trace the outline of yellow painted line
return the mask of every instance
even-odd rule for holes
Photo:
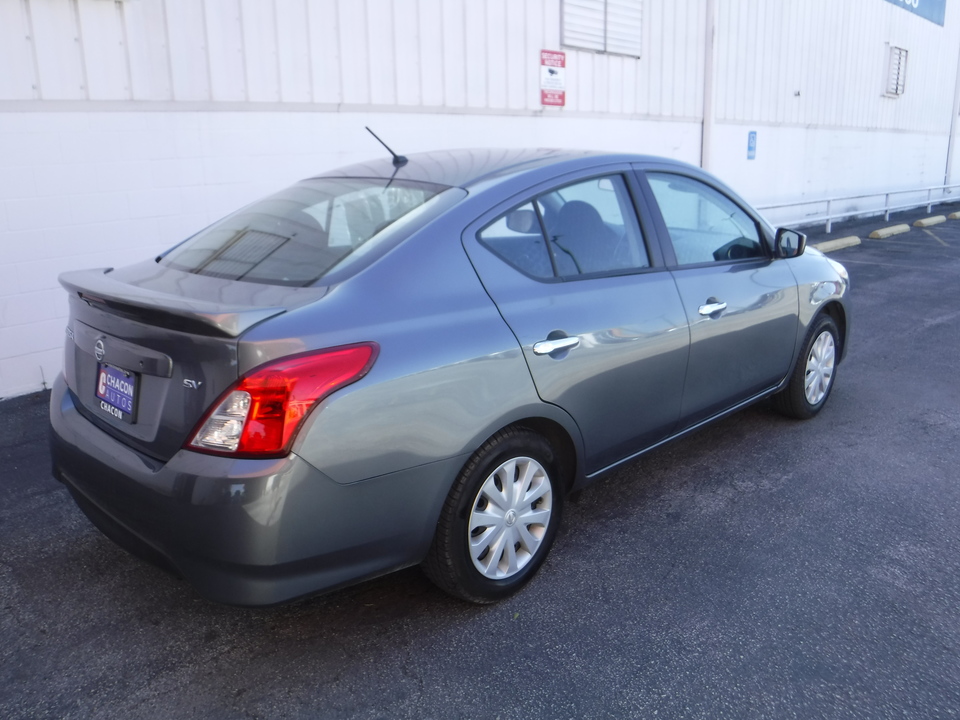
[[[941,239],[930,230],[924,229],[923,231],[927,234],[934,238],[937,242],[946,247],[950,247],[947,243]]]
[[[883,239],[898,234],[910,232],[910,226],[905,224],[896,225],[878,229],[870,233],[869,237],[873,239]]]
[[[947,217],[950,219],[955,220],[960,220],[960,211],[949,214]]]
[[[946,222],[946,217],[942,215],[938,215],[925,218],[918,219],[914,224],[915,227],[923,228]]]
[[[856,236],[848,236],[821,242],[813,245],[816,249],[824,253],[861,244],[860,238]]]

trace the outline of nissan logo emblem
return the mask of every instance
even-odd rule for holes
[[[105,353],[105,349],[104,344],[102,339],[98,339],[95,344],[94,349],[94,353],[97,361],[102,361],[104,357]]]

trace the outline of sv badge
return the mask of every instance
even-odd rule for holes
[[[203,382],[190,379],[183,379],[183,386],[190,389],[195,389],[193,390],[199,389]]]

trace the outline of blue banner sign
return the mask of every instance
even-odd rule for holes
[[[922,17],[941,26],[944,26],[945,14],[946,0],[887,0],[887,1]]]
[[[756,158],[757,135],[757,131],[749,131],[748,136],[748,146],[747,159],[752,160]]]

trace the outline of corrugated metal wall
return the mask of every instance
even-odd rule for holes
[[[941,27],[882,0],[848,0],[836,2],[748,0],[720,1],[717,16],[717,69],[716,116],[717,121],[758,122],[805,126],[947,132],[949,125],[957,66],[958,40],[957,4],[949,3],[945,28]],[[889,44],[909,50],[905,94],[896,98],[883,96]]]
[[[539,112],[539,50],[560,48],[561,0],[71,0],[0,0],[0,100],[116,100],[278,103]],[[882,0],[811,2],[807,0],[717,0],[716,120],[941,132],[949,118],[958,41],[956,19],[948,13],[946,27],[937,26]],[[568,49],[567,111],[687,119],[702,117],[706,2],[702,0],[637,0],[642,3],[643,40],[640,59]],[[907,93],[896,100],[882,96],[888,44],[909,50]]]
[[[130,0],[0,0],[0,100],[117,100],[306,103],[522,111],[539,111],[539,50],[560,48],[560,0]],[[643,18],[643,57],[639,59],[568,49],[568,111],[694,118],[701,112],[704,14],[700,0],[648,2]]]

